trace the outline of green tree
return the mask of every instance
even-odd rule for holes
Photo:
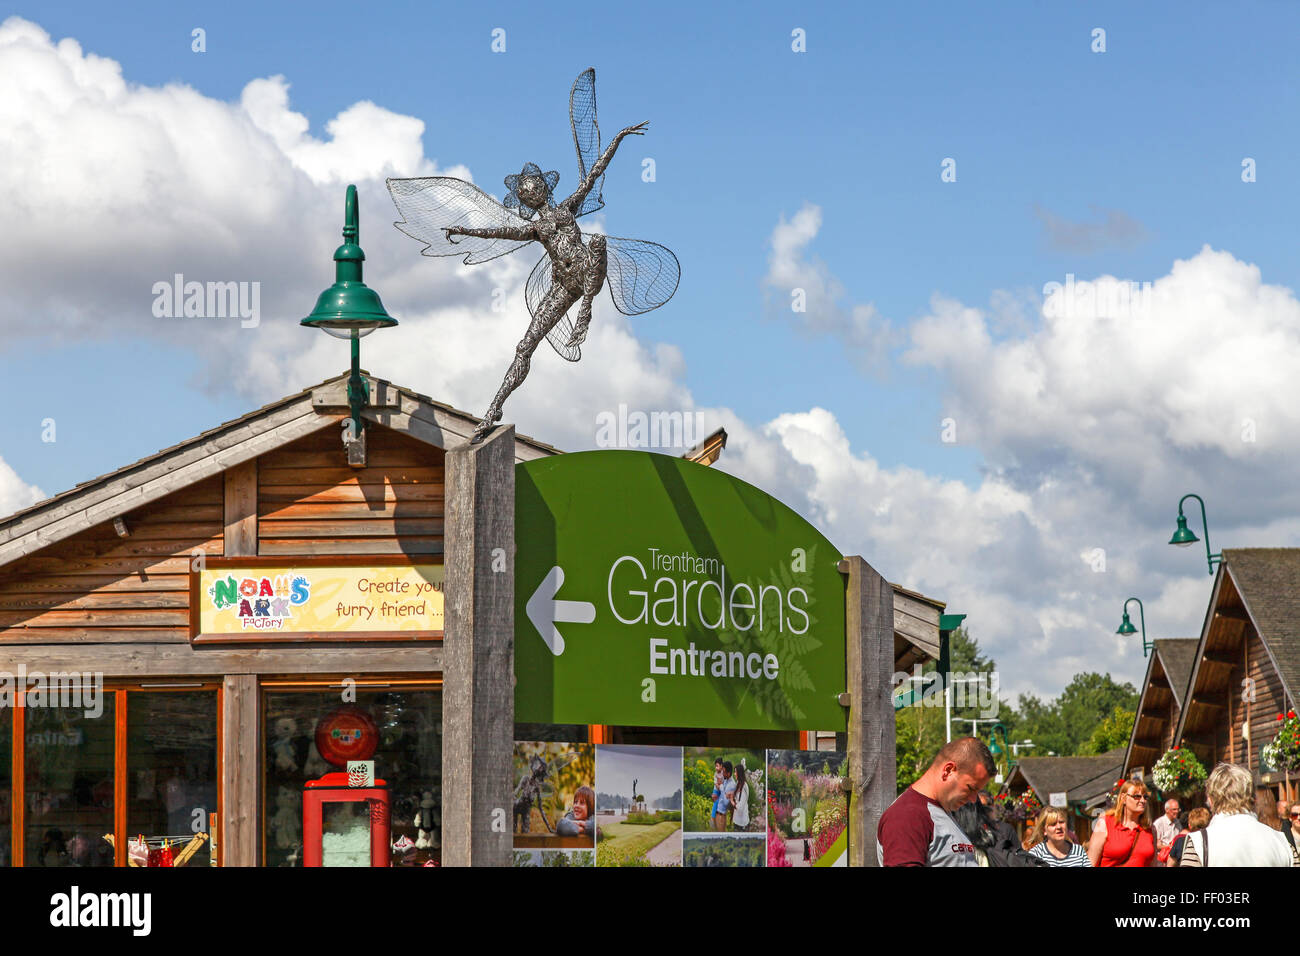
[[[1103,723],[1114,719],[1116,708],[1129,711],[1129,730],[1138,699],[1137,690],[1130,683],[1117,684],[1110,676],[1090,672],[1077,674],[1057,698],[1046,703],[1034,695],[1021,695],[1014,713],[1007,723],[1009,736],[1014,740],[1031,739],[1035,745],[1032,756],[1058,755],[1063,756],[1093,753],[1087,747],[1095,733]]]
[[[1135,719],[1135,711],[1121,706],[1116,706],[1109,717],[1105,718],[1094,730],[1092,735],[1082,746],[1080,754],[1102,754],[1118,747],[1126,747],[1130,739]]]

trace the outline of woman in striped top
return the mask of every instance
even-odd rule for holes
[[[1045,807],[1039,814],[1026,845],[1031,854],[1047,862],[1050,866],[1075,867],[1088,867],[1092,865],[1085,849],[1080,845],[1070,841],[1066,811],[1056,807]]]

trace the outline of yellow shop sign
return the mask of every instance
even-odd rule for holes
[[[368,640],[441,639],[443,632],[443,595],[444,567],[440,564],[255,564],[233,560],[209,561],[207,567],[191,574],[192,637],[193,641]]]

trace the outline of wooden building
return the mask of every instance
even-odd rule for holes
[[[1069,817],[1069,825],[1078,842],[1086,844],[1090,836],[1096,808],[1120,776],[1124,757],[1123,749],[1117,748],[1102,755],[1059,757],[1023,757],[1013,766],[1005,787],[1014,796],[1019,796],[1031,788],[1044,806],[1049,805],[1054,795],[1064,794]],[[1027,821],[1019,828],[1025,837],[1033,821]]]
[[[1225,549],[1217,571],[1201,634],[1195,641],[1185,693],[1175,693],[1184,666],[1185,644],[1180,642],[1149,667],[1141,708],[1125,762],[1126,775],[1142,768],[1148,776],[1155,760],[1174,744],[1191,749],[1208,769],[1223,761],[1247,766],[1254,774],[1258,798],[1274,799],[1286,796],[1288,776],[1262,764],[1260,751],[1276,734],[1277,715],[1296,708],[1300,684],[1300,548]],[[1300,796],[1295,775],[1290,775],[1290,798]]]
[[[460,708],[444,716],[443,698],[473,691],[458,684],[440,631],[266,636],[262,641],[206,640],[197,631],[197,570],[226,561],[240,566],[333,564],[356,569],[441,566],[457,517],[457,494],[477,509],[472,477],[449,467],[450,448],[465,445],[478,419],[391,383],[371,378],[363,466],[349,467],[339,425],[348,414],[344,375],[298,393],[5,518],[0,524],[0,671],[28,676],[62,674],[62,682],[103,680],[100,713],[21,698],[0,709],[0,865],[125,865],[128,838],[139,834],[181,837],[209,828],[222,865],[298,865],[303,782],[328,770],[311,743],[324,714],[350,701],[369,710],[382,739],[374,770],[389,785],[392,834],[420,842],[419,860],[436,859],[468,830],[469,804],[443,798],[444,748],[467,760],[474,730]],[[493,434],[514,444],[502,456],[512,482],[514,463],[557,453],[555,448],[505,429]],[[413,825],[423,808],[425,832]],[[441,816],[446,840],[433,824]]]

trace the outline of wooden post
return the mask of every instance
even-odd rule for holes
[[[223,543],[224,557],[256,556],[258,547],[258,471],[257,458],[227,469],[224,473],[224,528]]]
[[[442,826],[443,865],[447,866],[509,866],[512,861],[511,815],[514,719],[514,644],[515,495],[513,426],[500,426],[480,444],[466,444],[447,450],[445,464],[445,576]]]
[[[257,675],[251,674],[225,674],[223,685],[221,723],[222,759],[222,796],[219,834],[223,866],[257,867],[260,857],[259,808],[261,764],[259,688]],[[227,557],[256,556],[258,548],[257,514],[258,494],[258,460],[252,459],[224,471],[223,554]],[[199,613],[196,606],[190,613]]]
[[[892,704],[893,646],[893,590],[890,584],[859,556],[848,556],[839,563],[840,572],[847,574],[846,607],[847,692],[849,697],[848,758],[852,785],[849,807],[849,866],[877,866],[876,827],[883,812],[895,799],[896,782],[895,717]]]
[[[229,674],[224,677],[222,724],[222,763],[223,791],[221,806],[221,828],[217,838],[221,841],[223,866],[258,866],[260,854],[258,788],[261,766],[261,749],[259,718],[259,688],[257,676],[252,674]]]

